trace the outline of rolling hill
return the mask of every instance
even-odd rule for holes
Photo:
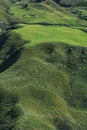
[[[7,23],[6,27],[2,27],[2,23],[0,26],[3,29],[0,33],[0,130],[87,130],[87,78],[86,80],[87,72],[87,12],[87,8],[78,0],[67,0],[58,1],[50,0],[23,0],[0,0],[1,11],[0,12],[0,21]],[[83,1],[86,2],[86,0]]]

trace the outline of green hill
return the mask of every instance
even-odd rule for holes
[[[44,23],[59,24],[68,24],[72,25],[76,24],[74,25],[81,23],[81,19],[77,19],[79,18],[77,17],[70,12],[56,4],[55,2],[51,1],[46,1],[44,2],[32,2],[34,3],[28,2],[25,3],[21,2],[17,3],[19,4],[13,5],[10,9],[10,13],[13,13],[16,18],[17,16],[18,21],[24,23],[22,22],[29,23]],[[84,24],[84,21],[83,22]]]
[[[7,22],[8,24],[0,34],[0,130],[87,130],[87,82],[86,78],[87,74],[87,19],[86,21],[87,13],[87,9],[79,4],[77,7],[73,6],[62,7],[60,3],[52,1],[53,0],[37,1],[24,0],[12,1],[0,0],[0,5],[3,9],[3,13],[0,11],[0,15],[2,15],[1,20]],[[73,3],[77,6],[77,2],[73,0],[68,2],[68,4]],[[82,10],[82,12],[78,13]],[[85,19],[83,18],[85,15]]]

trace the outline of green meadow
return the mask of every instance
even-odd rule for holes
[[[46,42],[61,42],[68,43],[72,45],[87,46],[87,34],[84,32],[80,30],[67,27],[61,26],[50,26],[34,25],[21,25],[22,27],[18,29],[17,29],[14,31],[20,34],[21,34],[22,38],[28,41],[30,41],[28,45],[33,45],[41,43],[43,43],[43,41]]]
[[[54,8],[55,6],[54,3],[52,3],[54,6],[52,6],[48,4],[44,3],[40,3],[39,5],[33,4],[34,5],[28,4],[30,5],[26,8],[23,8],[23,6],[18,4],[19,5],[15,5],[10,8],[10,12],[14,14],[14,16],[18,18],[20,22],[24,22],[22,21],[29,23],[39,23],[43,22],[55,24],[72,24],[70,25],[74,24],[73,25],[77,23],[78,25],[78,18],[77,18],[71,14],[66,11],[65,13],[64,10],[60,7],[56,7],[54,11]]]

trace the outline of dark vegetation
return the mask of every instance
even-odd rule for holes
[[[80,18],[84,20],[87,20],[87,15],[83,12],[85,11],[86,13],[86,8],[85,7],[81,9],[78,7],[74,8],[71,10],[71,12]]]
[[[32,2],[40,2],[45,1],[47,0],[29,0]]]
[[[70,47],[67,49],[67,53],[68,61],[67,63],[69,68],[70,68],[74,71],[76,71],[80,70],[83,66],[83,64],[87,64],[87,49],[86,48],[74,47]]]
[[[63,56],[59,54],[63,54],[61,53],[56,49],[56,45],[51,43],[46,43],[48,44],[44,44],[42,47],[42,51],[43,50],[48,54],[47,61],[51,62],[52,63],[58,62],[61,61],[65,64],[66,64],[68,68],[72,71],[78,72],[83,66],[83,64],[86,65],[87,63],[87,50],[85,47],[81,47],[69,46],[67,45],[61,49],[64,49],[61,51],[64,51],[66,56],[65,55],[66,59],[62,59],[63,57]],[[59,43],[59,45],[62,44],[64,43]]]
[[[87,0],[82,0],[84,1],[80,0],[75,0],[77,1],[73,0],[68,0],[70,1],[64,0],[53,0],[60,5],[65,7],[78,6],[85,6],[86,8],[87,4]]]
[[[22,113],[22,111],[20,107],[16,105],[19,101],[19,97],[15,94],[14,94],[11,92],[2,88],[0,88],[0,130],[13,130],[14,129],[17,122]]]
[[[77,0],[76,2],[75,0],[69,0],[68,2],[67,0],[54,0],[56,3],[59,4],[60,6],[67,7],[71,9],[69,11],[75,14],[76,15],[80,18],[84,20],[87,20],[87,15],[86,14],[84,14],[84,11],[86,11],[87,9],[86,8],[87,7],[87,0],[84,0],[82,1],[82,0]],[[82,8],[81,11],[80,8]],[[75,8],[76,7],[76,8]],[[82,11],[83,10],[83,11]]]
[[[82,77],[82,71],[84,74],[84,76],[87,72],[86,68],[87,64],[87,48],[83,47],[79,47],[64,45],[63,43],[59,43],[59,45],[54,44],[50,43],[47,43],[42,45],[42,49],[46,55],[45,60],[50,63],[55,65],[59,68],[60,67],[62,73],[64,69],[68,71],[70,76],[70,81],[69,85],[71,93],[70,91],[70,97],[66,97],[68,96],[65,94],[65,98],[69,104],[71,106],[76,108],[80,108],[87,109],[87,95],[86,91],[83,90],[82,84],[80,84],[76,83],[77,77],[80,76]],[[84,90],[86,87],[87,86],[84,86]],[[85,69],[85,73],[84,71]],[[76,91],[78,92],[75,92]]]
[[[64,120],[57,118],[55,118],[54,121],[55,127],[56,125],[56,130],[73,130],[73,128],[71,124],[70,126],[70,121],[69,123],[66,119]],[[75,130],[75,129],[74,128],[74,130]]]
[[[0,58],[1,62],[0,67],[0,72],[2,72],[8,68],[16,62],[20,56],[21,52],[23,48],[23,46],[26,42],[23,40],[19,34],[15,33],[8,32],[7,34],[7,32],[3,34],[0,36],[1,37],[0,42]]]

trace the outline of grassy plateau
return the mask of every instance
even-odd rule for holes
[[[28,41],[29,39],[29,42],[30,40],[29,45],[34,45],[39,43],[43,43],[43,41],[46,42],[63,42],[68,43],[73,45],[86,46],[87,46],[87,34],[84,32],[80,30],[71,28],[70,27],[60,26],[55,26],[57,25],[51,26],[35,25],[22,25],[20,26],[24,26],[20,28],[15,30],[14,32],[21,34],[22,38]]]

